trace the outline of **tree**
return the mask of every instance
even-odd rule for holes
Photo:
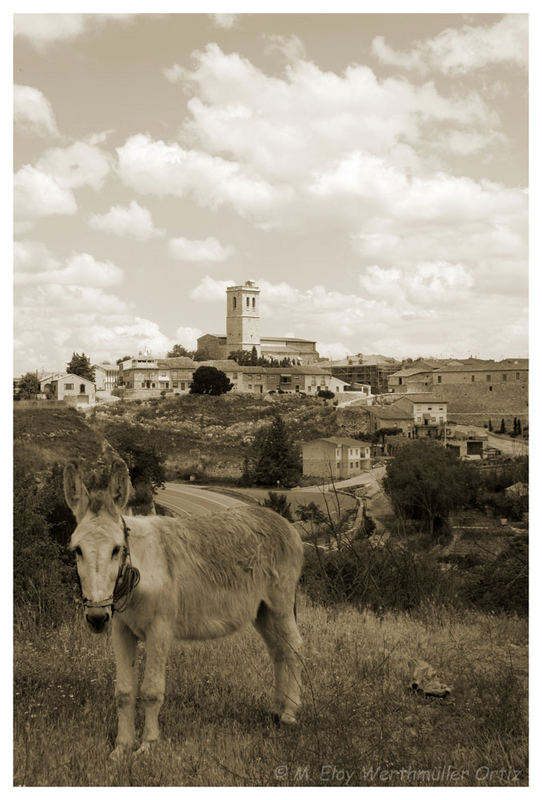
[[[488,424],[488,429],[490,432],[494,430],[493,429],[492,423],[490,418]]]
[[[167,454],[157,441],[154,435],[139,427],[123,425],[107,431],[107,437],[109,441],[126,463],[134,489],[138,492],[138,486],[147,485],[153,493],[164,484],[165,476],[164,464]]]
[[[499,433],[504,434],[506,433],[506,430],[504,418],[503,419],[502,417],[501,422]]]
[[[432,535],[439,531],[447,519],[450,513],[462,505],[470,491],[469,486],[471,468],[459,460],[451,451],[432,441],[418,440],[405,444],[387,467],[387,473],[383,482],[384,489],[390,498],[394,510],[399,518],[420,521],[424,529]]]
[[[202,366],[195,370],[193,374],[193,380],[190,386],[190,393],[198,394],[221,395],[231,390],[233,385],[224,372],[214,367],[208,366]]]
[[[335,396],[334,392],[328,389],[321,389],[317,391],[317,396],[324,399],[333,399]]]
[[[95,383],[95,371],[92,367],[89,358],[84,353],[80,354],[73,352],[71,361],[67,365],[67,371],[69,374],[73,374]]]
[[[301,457],[299,449],[293,442],[284,422],[280,415],[275,414],[271,424],[260,430],[256,436],[254,444],[254,483],[261,485],[279,485],[285,488],[290,488],[298,483],[302,470]]]
[[[167,358],[186,357],[192,358],[194,354],[194,351],[189,351],[179,344],[175,344],[171,350],[167,354]]]
[[[28,372],[22,376],[18,384],[16,392],[16,399],[34,399],[40,391],[40,383],[35,373],[31,372]]]
[[[131,359],[131,356],[127,355],[117,359],[116,362],[117,365],[123,362]]]

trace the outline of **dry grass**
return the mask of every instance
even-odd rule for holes
[[[271,667],[260,638],[251,630],[218,642],[176,644],[169,663],[166,701],[161,714],[163,739],[152,754],[116,765],[107,761],[115,735],[113,662],[107,639],[88,635],[79,620],[54,632],[17,631],[15,642],[15,785],[135,786],[204,785],[527,785],[526,653],[528,623],[522,619],[471,612],[455,613],[429,606],[417,615],[360,613],[351,608],[327,609],[300,597],[299,620],[305,643],[304,708],[295,730],[273,727],[269,717]],[[409,658],[428,660],[454,688],[450,701],[422,699],[408,691]]]

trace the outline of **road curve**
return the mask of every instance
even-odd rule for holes
[[[159,489],[155,499],[160,504],[184,518],[214,513],[245,504],[244,502],[236,498],[199,488],[170,482],[165,484],[165,489]]]

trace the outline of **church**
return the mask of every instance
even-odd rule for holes
[[[293,364],[306,365],[316,363],[319,359],[315,341],[285,337],[260,337],[259,289],[254,282],[249,280],[242,285],[227,287],[226,336],[205,334],[198,338],[197,343],[198,350],[205,350],[208,354],[208,359],[226,360],[231,352],[242,350],[252,351],[255,346],[258,355],[270,359],[281,360],[288,357]]]

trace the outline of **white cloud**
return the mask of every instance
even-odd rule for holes
[[[344,359],[348,355],[350,354],[350,349],[342,343],[331,343],[327,344],[319,341],[317,345],[320,357],[336,361]]]
[[[42,368],[60,368],[68,362],[73,352],[86,352],[93,362],[105,359],[113,360],[126,354],[136,354],[148,347],[154,354],[164,354],[175,343],[161,331],[158,323],[133,314],[122,297],[103,292],[103,288],[44,283],[39,285],[19,287],[15,318],[15,351],[16,371],[20,373],[30,369]]]
[[[22,242],[15,245],[16,270],[14,278],[16,285],[40,284],[47,284],[68,285],[82,287],[105,288],[119,284],[123,279],[123,270],[108,261],[100,262],[88,253],[72,253],[63,266],[53,257],[42,243],[34,242]]]
[[[238,16],[237,14],[225,14],[215,13],[209,15],[213,22],[216,27],[226,29],[230,29],[235,26]]]
[[[38,50],[43,51],[53,44],[59,42],[69,42],[98,26],[106,23],[111,19],[125,24],[133,20],[134,14],[61,14],[57,13],[31,14],[14,14],[14,36],[19,36],[24,38]]]
[[[126,184],[140,193],[161,196],[170,195],[180,197],[192,195],[200,205],[214,207],[224,204],[232,205],[241,216],[251,216],[272,207],[280,197],[280,192],[268,183],[245,172],[239,164],[195,150],[186,150],[177,144],[152,140],[149,136],[138,134],[128,139],[124,145],[117,149],[119,161],[118,174]]]
[[[200,329],[191,327],[182,327],[182,326],[177,329],[175,337],[176,342],[184,347],[188,350],[195,350],[197,345],[197,339],[202,335],[202,331]]]
[[[96,190],[101,189],[111,168],[109,156],[102,150],[97,147],[82,141],[78,141],[65,148],[53,148],[46,151],[36,164],[37,169],[52,176],[63,189],[70,189],[89,186]]]
[[[222,262],[228,259],[234,253],[234,248],[230,246],[224,246],[215,237],[209,237],[204,240],[191,240],[181,237],[170,239],[168,247],[169,255],[176,260],[194,262]]]
[[[203,302],[225,302],[226,292],[227,286],[236,286],[236,281],[232,280],[216,280],[209,276],[205,276],[199,283],[190,293],[191,299]]]
[[[187,105],[192,117],[183,127],[206,150],[215,154],[230,153],[248,170],[275,183],[279,180],[296,184],[314,169],[322,168],[340,154],[355,150],[365,150],[403,165],[406,156],[411,166],[420,164],[414,149],[426,133],[432,137],[434,126],[448,123],[484,130],[498,125],[499,121],[479,95],[469,91],[449,97],[440,94],[431,82],[419,86],[402,79],[388,78],[380,81],[369,67],[361,65],[348,66],[343,75],[321,70],[314,64],[299,58],[287,67],[285,79],[270,77],[236,53],[225,54],[216,44],[208,44],[205,50],[194,53],[195,69],[169,68],[170,80],[176,77],[195,93]]]
[[[305,48],[301,40],[296,35],[284,36],[276,34],[267,34],[265,37],[267,44],[265,49],[268,54],[277,51],[283,55],[288,61],[296,61],[305,58]]]
[[[141,206],[135,201],[131,201],[128,207],[114,206],[105,214],[91,214],[88,219],[89,224],[92,228],[121,236],[132,237],[140,241],[144,241],[164,236],[165,231],[154,226],[150,210]]]
[[[76,213],[77,207],[73,193],[68,189],[62,188],[53,177],[30,165],[25,165],[16,174],[14,178],[14,208],[16,217],[31,219],[53,215],[72,215]]]
[[[509,62],[526,68],[528,60],[528,14],[507,15],[493,25],[465,25],[461,28],[447,28],[433,38],[417,42],[412,49],[398,52],[387,44],[383,36],[378,36],[373,39],[372,50],[381,62],[404,69],[413,69],[423,73],[435,70],[450,75],[460,75],[490,65]]]
[[[40,90],[33,87],[21,85],[14,85],[14,118],[15,124],[40,136],[58,136],[59,134],[53,110],[50,102]]]

